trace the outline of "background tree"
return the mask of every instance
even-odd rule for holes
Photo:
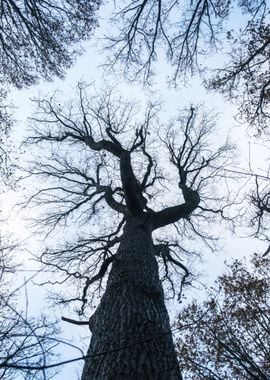
[[[5,185],[9,185],[13,184],[12,177],[13,170],[9,164],[10,143],[9,139],[10,129],[12,124],[11,105],[7,104],[6,100],[7,92],[0,88],[0,179],[3,188]]]
[[[270,372],[270,353],[269,306],[270,284],[269,270],[270,264],[270,259],[255,254],[250,262],[246,263],[235,260],[231,265],[227,265],[227,272],[218,278],[215,288],[211,290],[206,301],[201,304],[195,301],[183,310],[176,321],[182,335],[177,342],[178,356],[185,379],[200,380],[250,379],[265,380],[269,378]]]
[[[74,61],[75,56],[81,51],[77,48],[73,48],[75,44],[90,37],[93,28],[97,25],[96,16],[96,12],[101,2],[98,0],[93,1],[79,0],[56,1],[54,0],[47,1],[39,0],[35,1],[29,0],[25,1],[17,0],[5,0],[1,1],[0,26],[1,35],[0,42],[0,51],[1,83],[11,84],[19,88],[31,85],[36,83],[40,77],[49,80],[56,76],[62,77],[65,71]]]
[[[0,137],[1,141],[0,162],[1,179],[7,181],[10,177],[11,170],[7,163],[9,149],[7,139],[12,122],[11,108],[6,101],[7,92],[10,87],[22,88],[38,83],[39,79],[51,80],[54,76],[63,77],[65,70],[72,65],[77,55],[81,53],[82,49],[78,47],[78,43],[89,38],[93,30],[97,25],[96,14],[101,2],[97,0],[85,1],[87,0],[47,1],[39,0],[35,1],[31,0],[2,0],[0,8],[0,78],[1,82],[0,93]]]
[[[57,283],[65,283],[64,292],[59,299],[61,303],[74,302],[80,315],[88,313],[89,307],[97,302],[94,296],[98,290],[103,297],[89,321],[92,338],[82,377],[83,379],[130,378],[158,378],[179,379],[180,375],[172,341],[169,320],[165,305],[156,259],[165,266],[160,269],[173,288],[180,290],[190,271],[182,261],[184,255],[189,256],[194,248],[189,241],[196,236],[210,246],[215,237],[207,235],[207,227],[218,216],[226,218],[226,208],[228,204],[228,194],[218,193],[217,178],[223,188],[227,189],[224,168],[231,160],[233,147],[227,142],[218,148],[211,138],[214,126],[214,115],[193,107],[183,111],[166,126],[160,125],[157,119],[158,104],[148,104],[143,113],[136,104],[126,102],[109,89],[102,94],[87,97],[83,86],[79,84],[77,100],[61,105],[56,98],[37,101],[39,111],[32,120],[34,134],[26,141],[36,147],[36,160],[27,171],[30,177],[39,177],[33,182],[39,185],[25,205],[29,213],[31,205],[43,208],[43,213],[34,221],[41,231],[46,229],[50,237],[48,248],[41,256],[41,262],[64,276]],[[171,274],[174,268],[183,271],[174,284]],[[69,282],[77,284],[77,292],[72,292]],[[174,227],[174,234],[167,228],[170,224]],[[110,265],[111,269],[107,279],[106,273]],[[169,199],[175,199],[173,203],[167,205]]]
[[[239,107],[239,114],[243,120],[248,121],[252,127],[261,132],[267,127],[269,120],[269,6],[265,0],[219,1],[200,0],[184,2],[171,0],[138,0],[119,3],[118,9],[113,18],[114,25],[118,24],[119,28],[109,37],[106,47],[109,51],[108,59],[111,66],[115,67],[118,62],[126,76],[133,80],[142,77],[144,82],[148,82],[153,74],[153,65],[162,49],[165,49],[168,61],[172,64],[174,70],[171,80],[177,84],[189,75],[197,73],[204,74],[213,68],[218,70],[211,79],[206,82],[208,87],[222,92],[226,97],[235,101]],[[222,50],[227,53],[222,61],[219,57],[220,66],[213,66],[213,59],[205,59]]]
[[[18,269],[14,259],[14,250],[18,248],[14,243],[6,242],[6,238],[1,238],[0,255],[0,280],[1,284],[0,297],[0,376],[2,379],[11,380],[23,377],[26,380],[35,378],[45,380],[48,376],[53,374],[52,370],[49,371],[45,369],[40,371],[40,366],[45,365],[50,363],[50,359],[54,356],[53,350],[58,343],[57,338],[57,331],[54,324],[44,317],[34,319],[28,316],[28,307],[19,307],[17,302],[22,290],[26,290],[26,285],[29,280],[22,281],[22,285],[14,284],[14,278]],[[30,367],[38,366],[38,371]],[[27,298],[25,303],[28,304]],[[17,366],[21,366],[18,370]]]
[[[269,183],[270,179],[267,172],[265,175],[254,175],[255,183],[254,190],[250,193],[249,198],[249,202],[251,206],[249,212],[249,219],[250,217],[249,227],[251,227],[252,234],[257,238],[266,242],[269,244],[270,240],[269,232],[267,227],[269,223],[270,211],[270,202]],[[269,254],[270,250],[270,244],[264,253],[265,255]]]
[[[12,168],[9,161],[10,143],[8,139],[12,122],[12,111],[6,100],[8,89],[12,86],[19,88],[26,87],[35,84],[41,79],[51,80],[54,76],[63,77],[65,70],[70,67],[76,56],[83,50],[77,46],[80,41],[86,40],[97,25],[96,13],[100,5],[100,1],[69,0],[65,1],[22,0],[2,0],[0,7],[0,78],[1,82],[0,93],[0,175],[2,192],[6,185],[14,184],[15,180],[12,176]],[[45,319],[38,321],[28,319],[26,311],[18,310],[15,300],[18,293],[7,288],[3,289],[3,284],[11,270],[16,273],[16,266],[9,268],[6,264],[10,256],[15,256],[14,248],[8,255],[8,249],[2,248],[1,253],[0,267],[1,281],[0,306],[1,304],[0,321],[1,330],[0,339],[0,350],[1,354],[0,363],[0,377],[15,379],[16,365],[21,365],[24,378],[39,378],[38,372],[28,366],[47,364],[50,354],[50,349],[56,344],[51,337],[53,326],[47,323]],[[45,380],[46,374],[44,370],[40,376]]]

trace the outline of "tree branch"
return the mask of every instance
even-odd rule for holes
[[[189,188],[186,186],[182,186],[182,190],[184,198],[186,202],[183,204],[171,207],[166,208],[159,212],[153,213],[151,216],[151,221],[153,230],[166,226],[166,225],[174,223],[183,218],[187,219],[190,215],[197,207],[199,205],[200,199],[198,192]]]

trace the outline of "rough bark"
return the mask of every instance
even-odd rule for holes
[[[154,254],[154,248],[151,234],[152,228],[145,214],[137,217],[132,217],[127,222],[122,240],[110,272],[105,293],[97,309],[91,318],[89,323],[92,334],[88,355],[103,353],[105,354],[87,358],[85,364],[81,380],[155,380],[178,380],[182,378],[179,370],[171,334],[168,314],[164,302],[164,296],[158,273],[158,267]]]

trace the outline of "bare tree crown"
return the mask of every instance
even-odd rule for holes
[[[121,239],[124,226],[131,221],[145,225],[152,231],[174,224],[180,238],[187,230],[207,240],[207,236],[202,231],[200,222],[218,215],[223,216],[229,200],[214,192],[217,177],[225,180],[224,166],[231,160],[233,148],[228,142],[218,148],[211,137],[214,127],[214,115],[204,110],[200,113],[199,108],[191,107],[184,110],[166,126],[161,125],[157,117],[160,106],[154,103],[147,104],[143,111],[138,108],[138,104],[124,101],[111,89],[97,95],[86,95],[85,86],[79,84],[78,89],[78,100],[62,106],[55,98],[37,101],[38,111],[31,121],[35,133],[26,142],[37,146],[37,159],[28,171],[30,176],[38,176],[40,187],[30,197],[27,206],[33,205],[42,206],[44,211],[36,222],[39,227],[52,231],[59,226],[68,226],[75,222],[80,224],[83,232],[72,242],[61,243],[60,250],[46,251],[41,258],[47,265],[55,265],[63,271],[67,277],[80,279],[88,284],[105,272]],[[182,249],[176,237],[172,245],[166,245],[176,251]],[[164,249],[157,249],[157,254],[164,259],[169,257]],[[168,198],[170,191],[175,195]]]

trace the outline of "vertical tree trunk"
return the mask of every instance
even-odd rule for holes
[[[150,227],[133,221],[128,223],[125,229],[123,238],[117,253],[117,259],[112,266],[105,293],[96,311],[90,320],[90,327],[92,334],[88,355],[111,351],[106,354],[86,359],[82,377],[82,380],[175,380],[181,379],[171,334],[168,315],[164,302],[164,296],[158,273],[158,266],[154,256],[154,250]]]

